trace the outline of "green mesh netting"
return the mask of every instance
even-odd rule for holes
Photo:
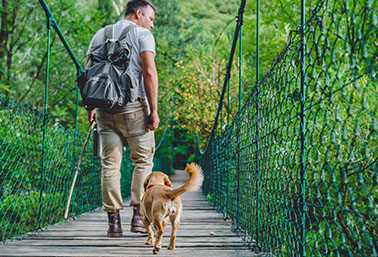
[[[76,149],[74,153],[74,132],[63,128],[51,118],[47,116],[46,135],[45,145],[43,141],[44,114],[6,98],[0,96],[0,146],[2,150],[0,154],[0,213],[1,241],[8,239],[62,220],[77,161],[86,137],[86,133],[78,133]],[[101,167],[99,158],[92,155],[92,140],[90,140],[83,159],[74,191],[70,209],[70,216],[75,216],[101,206]],[[131,173],[133,169],[127,150],[124,155],[122,169],[122,186],[124,197],[128,196],[130,189]]]
[[[291,33],[286,48],[277,56],[270,70],[256,86],[235,120],[214,140],[200,160],[206,174],[204,189],[209,198],[225,216],[233,219],[234,227],[251,247],[280,256],[377,256],[378,246],[378,85],[376,76],[378,53],[377,1],[334,1],[318,1],[305,26],[305,43],[304,90],[301,90],[301,31]],[[304,121],[303,138],[301,138],[301,116]]]

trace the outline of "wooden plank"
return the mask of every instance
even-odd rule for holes
[[[71,225],[56,227],[52,227],[48,229],[44,230],[44,232],[59,232],[76,230],[79,231],[106,231],[108,227],[107,224],[103,223],[105,224],[93,224],[89,226],[82,224]],[[207,230],[211,231],[216,230],[231,230],[231,226],[229,224],[215,223],[213,224],[205,224],[202,226],[198,226],[198,224],[180,224],[179,230],[183,230]],[[168,224],[166,228],[166,231],[170,230],[171,228],[170,224]],[[124,228],[128,227],[127,226],[126,224],[122,224],[123,229]]]
[[[170,256],[193,257],[200,256],[207,256],[228,257],[232,256],[241,257],[246,257],[250,256],[254,257],[259,256],[250,251],[245,248],[224,248],[220,250],[218,248],[184,249],[176,248],[178,249],[172,250],[162,249],[158,255],[154,255],[152,252],[152,248],[128,248],[108,247],[98,248],[78,247],[64,248],[64,249],[53,247],[52,248],[46,247],[33,247],[28,249],[11,248],[1,253],[1,255],[8,256],[157,256],[161,257]]]
[[[43,240],[37,240],[30,238],[21,241],[17,240],[11,242],[11,245],[40,245],[42,246],[46,244],[46,240],[49,245],[59,244],[64,245],[68,245],[72,244],[79,245],[97,244],[99,245],[103,244],[108,245],[125,243],[132,242],[144,242],[146,239],[146,237],[142,237],[120,238],[109,238],[105,237],[103,238],[90,238],[90,240],[77,240],[70,238],[63,240],[57,240],[53,238],[46,239],[42,241]],[[221,243],[225,241],[232,243],[239,243],[244,244],[242,239],[239,237],[199,237],[193,236],[195,237],[177,237],[176,240],[177,243],[201,243],[199,242],[208,243]],[[163,242],[169,240],[169,236],[163,236]]]
[[[42,232],[30,233],[26,234],[32,237],[38,236],[51,237],[57,236],[61,237],[65,237],[74,236],[78,237],[93,236],[103,236],[106,232],[106,227],[99,229],[92,229],[85,229],[81,230],[73,229],[62,229],[58,230],[50,229],[45,230]],[[220,236],[224,235],[227,236],[231,236],[235,235],[231,230],[224,226],[220,226],[211,228],[212,227],[207,226],[202,229],[197,226],[196,229],[189,227],[185,228],[179,228],[177,233],[181,236],[193,235],[194,234],[198,236],[205,236],[209,235],[214,234],[214,236]],[[129,232],[130,225],[126,225],[128,226],[123,226],[124,236],[131,236],[140,235],[133,233]],[[166,233],[170,233],[171,229],[170,223],[165,228]]]
[[[30,246],[34,247],[38,246],[41,247],[45,246],[54,247],[90,247],[132,247],[136,248],[141,247],[146,247],[150,248],[152,246],[144,245],[145,240],[133,241],[128,240],[113,242],[115,241],[108,242],[107,240],[89,241],[82,241],[78,242],[75,240],[65,240],[44,241],[43,244],[39,241],[29,241],[32,243],[27,242],[20,244],[12,244],[11,247],[15,246],[19,246],[23,247]],[[206,247],[220,247],[218,248],[227,247],[244,247],[243,242],[216,241],[216,242],[199,241],[195,241],[191,242],[190,241],[182,242],[178,241],[176,244],[176,248],[183,248]],[[162,242],[163,246],[167,246],[169,242],[169,237]]]
[[[30,237],[34,238],[36,237],[43,238],[43,237],[47,238],[51,238],[56,237],[61,238],[70,237],[74,238],[97,237],[106,237],[106,231],[91,231],[93,232],[85,231],[74,231],[60,232],[58,233],[54,232],[50,233],[46,231],[42,233],[36,234],[30,234],[29,238]],[[215,234],[214,237],[222,237],[226,236],[230,237],[237,236],[233,232],[226,230],[221,231],[217,230],[208,230],[204,231],[200,230],[182,230],[178,229],[177,236],[184,237],[190,237],[194,235],[198,237],[203,237],[210,236],[211,232]],[[140,234],[128,233],[127,229],[124,233],[123,237],[134,237]],[[165,234],[170,233],[170,230],[166,230]]]

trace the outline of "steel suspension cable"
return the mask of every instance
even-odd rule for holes
[[[237,44],[239,34],[243,23],[242,23],[246,2],[246,0],[242,0],[240,5],[237,22],[232,44],[232,45],[228,62],[225,76],[221,94],[214,122],[212,128],[211,132],[204,150],[202,152],[199,141],[199,136],[197,133],[198,148],[201,155],[203,155],[207,150],[214,136],[215,131],[216,131],[220,114],[223,104],[225,94],[227,89],[227,85],[229,80],[231,76],[231,69],[235,52]]]

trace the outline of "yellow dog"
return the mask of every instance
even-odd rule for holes
[[[146,244],[152,245],[154,239],[154,235],[151,224],[153,224],[156,231],[156,240],[154,245],[153,252],[155,254],[161,250],[161,240],[169,217],[172,227],[172,231],[168,248],[171,250],[175,248],[176,233],[179,226],[183,207],[182,202],[179,196],[187,191],[195,191],[201,187],[203,180],[203,175],[202,170],[199,165],[192,163],[187,165],[185,170],[190,176],[187,182],[182,186],[176,189],[171,188],[171,183],[167,175],[161,172],[153,172],[145,179],[144,186],[145,192],[141,202],[141,213],[143,222],[147,230],[148,236]]]

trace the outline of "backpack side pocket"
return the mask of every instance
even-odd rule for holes
[[[85,104],[91,106],[95,106],[101,108],[111,109],[114,106],[118,99],[117,93],[115,91],[115,87],[114,83],[111,78],[107,73],[103,73],[96,76],[90,78],[85,84],[83,89],[83,93],[86,97]]]

